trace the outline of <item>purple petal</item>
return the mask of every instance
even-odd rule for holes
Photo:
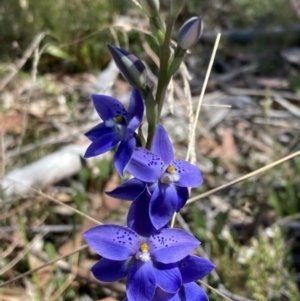
[[[180,178],[175,184],[179,186],[186,187],[197,187],[202,184],[203,180],[201,173],[198,167],[195,166],[186,161],[180,160],[173,160],[170,165],[176,166],[176,170]]]
[[[176,207],[176,212],[179,212],[180,210],[185,204],[189,196],[188,188],[186,187],[175,186],[176,188],[178,198],[177,209]]]
[[[114,160],[115,166],[118,172],[121,176],[124,176],[124,173],[127,166],[133,154],[134,149],[135,147],[136,141],[134,137],[132,137],[132,138],[126,141],[121,141],[120,145],[119,146],[115,155],[115,159]]]
[[[178,292],[182,282],[181,275],[179,270],[175,264],[169,264],[167,265],[156,262],[154,265],[154,269],[156,277],[157,286],[158,286],[163,290],[169,293],[174,293]]]
[[[155,291],[156,283],[155,273],[154,272],[151,261],[145,262],[140,261],[136,261],[131,269],[130,269],[127,280],[127,297],[128,301],[147,301],[152,300]]]
[[[178,294],[180,298],[181,301],[209,301],[209,300],[206,294],[200,286],[193,282],[185,284],[181,287],[181,288]],[[173,298],[168,301],[174,301],[178,299],[173,299]]]
[[[99,116],[105,121],[120,115],[123,116],[126,121],[128,121],[128,113],[121,102],[118,100],[110,96],[93,94],[92,96],[92,100],[95,108]]]
[[[137,129],[141,122],[138,118],[134,116],[129,122],[127,128],[126,139],[128,139],[133,136],[136,129]]]
[[[144,187],[144,191],[138,197],[138,198],[133,201],[129,210],[127,218],[127,225],[132,229],[142,236],[147,237],[155,233],[156,233],[156,231],[151,222],[149,215],[149,210],[150,194],[147,188],[148,187]]]
[[[94,277],[101,281],[108,282],[114,282],[119,280],[127,276],[128,272],[128,270],[130,267],[130,258],[129,260],[119,261],[111,260],[104,258],[103,258],[95,264],[91,269],[92,273],[93,273]]]
[[[137,118],[139,123],[142,121],[144,113],[144,103],[139,91],[136,89],[132,89],[132,93],[130,99],[130,101],[128,109],[129,118],[127,119],[131,120],[134,116],[135,117]]]
[[[173,148],[170,140],[166,131],[161,125],[157,125],[155,135],[152,144],[151,151],[155,154],[162,158],[162,159],[167,167],[173,159],[174,157]]]
[[[133,178],[128,180],[121,184],[113,190],[110,192],[106,192],[106,194],[112,197],[120,199],[133,201],[135,199],[144,191],[146,184],[143,182],[135,178]]]
[[[165,165],[162,159],[156,155],[147,150],[143,148],[135,148],[132,158],[129,163],[127,168],[128,172],[138,179],[145,182],[156,182],[160,177],[165,168]]]
[[[114,132],[102,136],[92,142],[89,146],[85,153],[84,158],[87,158],[99,155],[113,148],[121,139],[120,135],[118,133]]]
[[[179,268],[182,276],[182,279],[183,283],[186,283],[195,281],[204,277],[212,271],[215,267],[215,265],[207,259],[198,257],[193,255],[189,255],[178,263]]]
[[[168,301],[172,299],[174,301],[181,301],[178,295],[179,294],[169,293],[168,293],[160,288],[161,287],[157,287],[153,298],[152,301]]]
[[[130,256],[134,256],[138,250],[140,245],[140,241],[138,235],[132,230],[126,227],[115,225],[111,225],[107,224],[103,225],[97,226],[86,231],[83,235],[88,244],[100,255],[108,259],[115,260],[119,260],[119,261],[128,259]]]
[[[104,125],[106,124],[102,122],[94,127],[86,133],[84,135],[92,141],[93,141],[100,137],[101,136],[111,133],[115,131],[114,127],[108,127]]]
[[[152,235],[149,239],[150,253],[152,258],[157,261],[163,263],[174,263],[179,261],[189,255],[191,251],[195,249],[200,243],[195,237],[180,229],[165,228],[161,230],[159,234]]]
[[[164,227],[168,223],[172,216],[175,212],[177,207],[178,199],[177,193],[175,187],[172,185],[159,183],[154,191],[151,197],[149,210],[150,218],[154,227],[157,229]]]
[[[191,301],[187,299],[182,299],[178,296],[180,295],[178,294],[175,295],[171,298],[166,300],[169,301]],[[162,299],[161,301],[166,301]]]

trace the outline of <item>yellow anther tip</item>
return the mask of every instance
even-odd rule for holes
[[[115,122],[120,124],[121,123],[123,122],[123,116],[119,115],[113,118]]]
[[[176,169],[173,165],[169,165],[171,166],[168,166],[167,171],[168,173],[172,174],[176,173]]]
[[[149,245],[146,243],[142,243],[140,246],[140,250],[144,253],[150,252],[149,251]]]

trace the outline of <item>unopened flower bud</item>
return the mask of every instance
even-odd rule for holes
[[[145,86],[146,82],[146,69],[143,63],[134,55],[120,48],[114,46],[108,45],[109,50],[117,66],[122,74],[132,87],[142,90]]]
[[[159,10],[160,6],[159,0],[139,0],[139,2],[142,7],[144,11],[150,18],[155,17],[159,14]]]
[[[203,29],[203,25],[201,17],[192,17],[183,24],[179,30],[178,37],[178,43],[180,47],[184,49],[188,49],[197,43],[202,33]]]

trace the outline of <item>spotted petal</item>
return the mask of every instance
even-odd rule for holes
[[[92,96],[92,100],[95,108],[98,114],[104,121],[115,117],[120,115],[123,116],[126,121],[128,121],[128,112],[120,101],[110,96],[104,95],[93,94]]]
[[[165,168],[165,165],[162,159],[158,156],[147,150],[143,148],[135,148],[133,155],[128,165],[127,170],[135,177],[140,180],[144,182],[157,182]]]
[[[191,251],[197,247],[200,243],[197,239],[183,230],[177,229],[165,228],[160,231],[160,233],[153,235],[149,239],[150,253],[152,258],[157,261],[163,263],[172,263],[177,262],[189,255]]]
[[[126,227],[115,225],[105,224],[107,225],[103,225],[97,226],[86,231],[83,235],[88,244],[93,248],[95,252],[104,257],[111,260],[125,260],[134,255],[138,251],[140,243],[138,235],[132,230]]]
[[[186,161],[180,160],[172,160],[171,165],[175,166],[177,172],[179,176],[179,180],[174,183],[177,185],[183,187],[197,187],[202,184],[203,180],[201,173],[198,167]]]

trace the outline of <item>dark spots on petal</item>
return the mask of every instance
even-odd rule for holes
[[[178,263],[179,268],[182,269],[187,267],[188,266],[184,261],[183,263],[182,261]]]
[[[133,245],[133,238],[138,236],[134,233],[130,231],[123,230],[119,230],[117,231],[116,232],[116,238],[113,238],[112,240],[123,246],[127,244],[132,245]]]

